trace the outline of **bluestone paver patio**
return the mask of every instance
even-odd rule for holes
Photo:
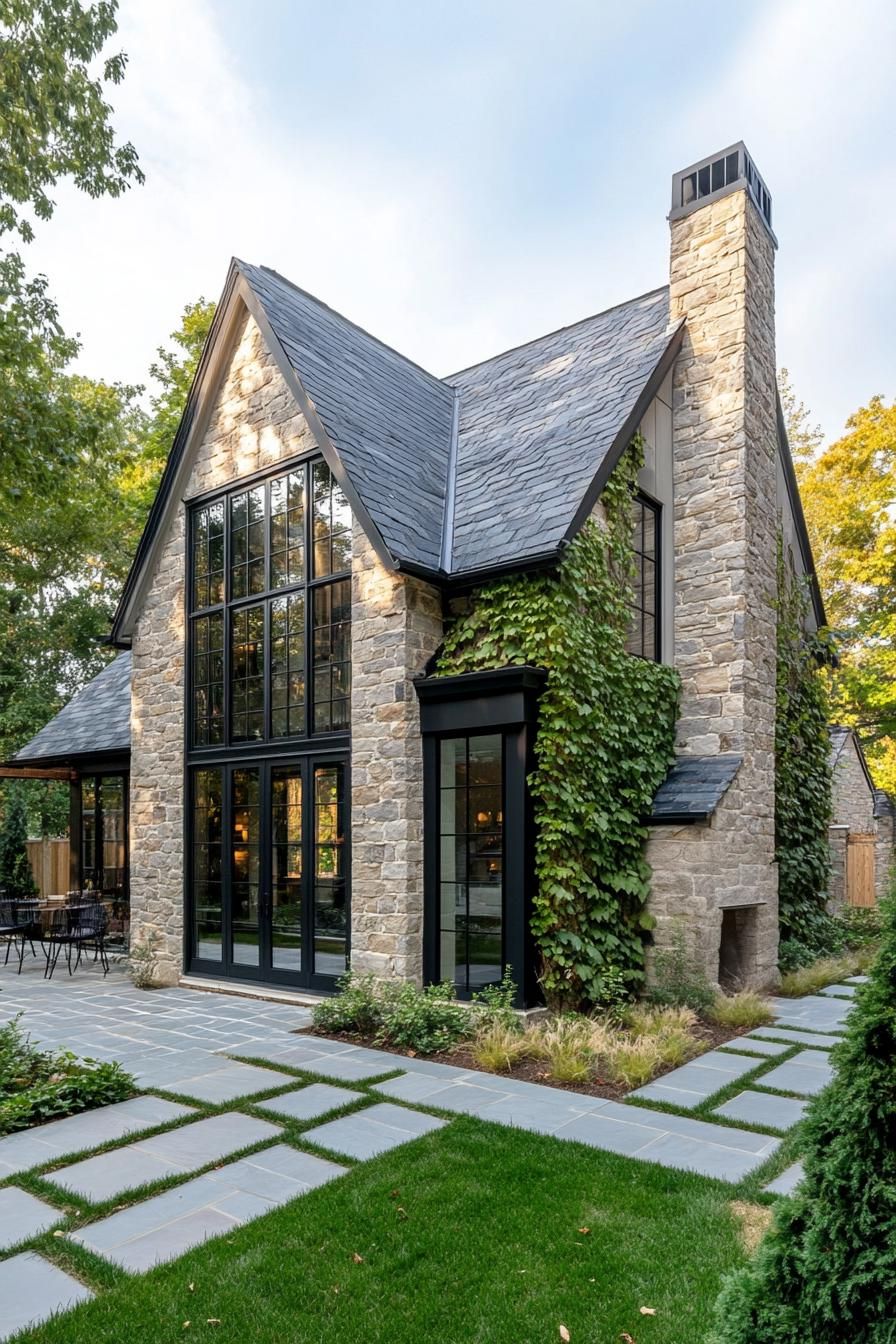
[[[753,1035],[745,1035],[737,1038],[732,1042],[716,1047],[724,1052],[748,1053],[768,1057],[773,1057],[784,1053],[792,1047],[787,1043],[776,1039],[770,1039],[758,1038]]]
[[[259,1108],[269,1112],[273,1115],[287,1116],[297,1121],[309,1121],[352,1103],[358,1102],[361,1098],[357,1092],[327,1084],[315,1083],[304,1087],[298,1090],[285,1093],[267,1101],[258,1103]]]
[[[712,1050],[635,1091],[630,1095],[640,1099],[666,1102],[687,1109],[692,1109],[737,1079],[761,1067],[763,1061],[755,1057],[718,1050]]]
[[[809,1031],[838,1034],[844,1030],[845,1022],[852,1005],[850,1001],[819,994],[796,999],[775,998],[770,1001],[776,1018],[776,1023],[783,1026],[791,1026]]]
[[[785,1092],[791,1092],[807,1097],[815,1096],[823,1090],[834,1075],[834,1070],[828,1059],[820,1052],[803,1052],[803,1054],[781,1064],[762,1077],[761,1081],[763,1086]]]
[[[764,1187],[767,1193],[779,1195],[790,1195],[798,1186],[804,1175],[804,1168],[802,1162],[797,1162],[788,1167],[776,1178]]]
[[[175,1258],[208,1239],[229,1232],[240,1225],[302,1195],[345,1172],[345,1167],[282,1144],[200,1176],[71,1234],[74,1240],[131,1272],[138,1273]]]
[[[825,996],[840,998],[851,998],[855,996],[858,986],[851,984],[835,984],[821,989],[819,993]]]
[[[757,1037],[765,1039],[772,1038],[778,1041],[784,1040],[789,1047],[800,1045],[810,1048],[827,1050],[840,1043],[842,1037],[834,1035],[804,1031],[783,1025],[758,1028],[743,1039],[752,1042]]]
[[[48,1179],[74,1194],[98,1203],[145,1184],[189,1173],[236,1152],[267,1140],[273,1140],[282,1132],[280,1126],[234,1111],[200,1120],[176,1129],[95,1156],[51,1173]]]
[[[714,1113],[726,1118],[769,1129],[788,1130],[801,1120],[807,1104],[804,1100],[776,1095],[747,1089],[715,1108]]]
[[[433,1116],[389,1103],[382,1103],[306,1131],[304,1136],[308,1141],[337,1153],[361,1160],[366,1160],[443,1127],[446,1122]]]
[[[27,1192],[11,1185],[0,1190],[0,1251],[5,1251],[22,1241],[32,1238],[47,1230],[64,1217],[62,1212]],[[0,1300],[0,1316],[2,1316],[2,1300]]]
[[[8,1135],[0,1140],[0,1177],[10,1176],[83,1150],[92,1149],[139,1131],[154,1128],[191,1113],[191,1107],[152,1096],[138,1096],[122,1102],[88,1111],[33,1128]]]
[[[41,1324],[54,1314],[93,1297],[91,1290],[47,1260],[32,1252],[23,1252],[0,1263],[0,1342],[21,1330]]]

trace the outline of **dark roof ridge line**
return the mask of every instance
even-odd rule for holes
[[[453,563],[454,519],[456,503],[457,469],[459,432],[460,388],[453,388],[454,399],[446,478],[443,525],[440,554],[440,567],[447,574],[451,574]]]
[[[271,275],[291,289],[351,327],[392,355],[424,375],[430,380],[449,393],[453,390],[446,385],[445,381],[430,371],[341,312],[287,278],[273,268],[262,264],[257,268]],[[252,264],[243,262],[237,257],[237,261],[240,266]]]
[[[450,385],[451,380],[475,369],[494,362],[507,355],[515,353],[549,338],[571,330],[595,319],[669,289],[669,284],[662,285],[626,300],[622,300],[608,307],[520,343],[505,349],[445,376],[442,381]]]

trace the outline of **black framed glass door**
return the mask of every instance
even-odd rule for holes
[[[311,755],[296,759],[197,766],[191,773],[191,860],[189,880],[191,935],[190,969],[198,973],[327,989],[347,970],[349,949],[349,913],[347,757]]]

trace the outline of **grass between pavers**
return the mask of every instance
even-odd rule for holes
[[[458,1117],[446,1128],[356,1167],[343,1177],[144,1276],[132,1277],[50,1237],[48,1251],[61,1265],[105,1291],[96,1300],[19,1338],[46,1344],[169,1344],[172,1339],[201,1337],[234,1344],[250,1339],[306,1344],[407,1344],[436,1339],[442,1344],[535,1344],[557,1340],[561,1323],[575,1340],[611,1344],[626,1330],[641,1343],[672,1344],[699,1339],[707,1328],[721,1276],[744,1259],[731,1209],[732,1186],[467,1117]],[[656,1317],[641,1316],[640,1306],[656,1308]]]

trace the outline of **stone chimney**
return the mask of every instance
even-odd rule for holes
[[[733,752],[744,761],[709,828],[691,827],[653,842],[655,911],[660,919],[659,945],[668,939],[670,922],[683,915],[709,978],[736,964],[742,982],[766,983],[773,979],[777,954],[777,874],[774,862],[775,587],[777,524],[776,481],[776,377],[774,321],[774,255],[777,244],[771,229],[771,198],[744,145],[739,143],[674,175],[671,215],[670,311],[672,320],[686,319],[684,342],[675,366],[673,387],[675,602],[675,660],[683,681],[677,752],[703,756]]]

